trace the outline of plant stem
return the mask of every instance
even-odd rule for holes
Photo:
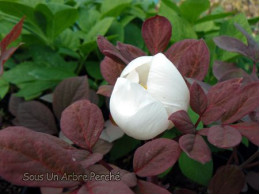
[[[201,118],[202,114],[201,114],[198,119],[195,125],[195,129],[196,129],[201,120]]]
[[[98,162],[102,165],[109,171],[113,170],[113,168],[107,163],[103,160],[103,159]]]
[[[247,165],[253,161],[254,159],[258,157],[259,153],[259,151],[256,151],[253,155],[249,157],[246,161],[239,166],[242,170],[246,165]]]
[[[257,161],[252,163],[251,163],[244,166],[245,169],[251,168],[255,166],[258,166],[259,165],[259,161]]]

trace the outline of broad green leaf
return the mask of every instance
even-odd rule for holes
[[[0,77],[0,98],[4,98],[7,93],[9,89],[9,83],[2,77]]]
[[[57,85],[58,83],[59,82],[47,81],[32,81],[32,82],[20,84],[18,86],[20,89],[18,93],[16,95],[20,97],[24,97],[26,101],[27,100],[30,100],[35,98],[39,96],[40,96],[43,91],[53,87]]]
[[[103,79],[103,78],[100,71],[100,63],[96,61],[86,61],[85,66],[87,73],[92,77],[96,79]]]
[[[232,12],[225,12],[223,13],[219,13],[215,14],[207,15],[201,18],[196,21],[197,25],[199,23],[210,21],[214,21],[215,20],[224,18],[235,14]]]
[[[170,7],[165,4],[166,3],[161,2],[161,5],[159,9],[159,15],[166,17],[171,23],[172,25],[172,35],[171,40],[175,42],[185,39],[189,38],[193,38],[196,39],[197,37],[197,36],[194,30],[191,25],[186,19],[181,17]]]
[[[139,140],[134,139],[126,135],[125,135],[120,139],[116,140],[113,145],[113,147],[110,152],[110,158],[113,162],[114,161],[120,158],[125,156],[130,152],[134,150],[136,148],[141,144],[141,141]]]
[[[75,51],[79,48],[80,44],[80,40],[77,34],[70,29],[68,28],[60,34],[56,40],[56,44],[57,44],[61,47],[69,48],[70,49],[74,51]]]
[[[246,14],[241,13],[231,18],[222,24],[219,33],[219,35],[223,35],[232,36],[230,37],[236,38],[246,43],[246,39],[244,35],[239,31],[235,28],[234,23],[237,23],[243,28],[250,34],[252,34],[252,32],[249,24],[245,15]],[[218,59],[220,59],[223,61],[225,61],[234,57],[238,55],[237,53],[234,53],[222,50],[223,49],[218,48],[217,53]]]
[[[212,21],[206,21],[208,22],[199,23],[194,26],[195,31],[199,32],[203,32],[206,33],[207,31],[218,30],[219,30],[219,27]]]
[[[144,41],[141,34],[141,28],[140,28],[136,25],[132,23],[129,23],[125,28],[125,36],[124,34],[125,39],[124,43],[133,45],[141,49],[144,47]]]
[[[116,21],[114,21],[110,27],[107,33],[106,32],[106,36],[116,35],[115,36],[115,38],[114,38],[117,43],[117,41],[124,42],[124,28],[122,24]],[[110,41],[114,42],[111,40],[110,40]]]
[[[95,40],[93,41],[97,41],[96,40],[97,35],[105,35],[108,30],[112,24],[112,23],[114,19],[115,18],[109,17],[103,19],[98,22],[90,29],[89,30],[85,37],[85,43]]]
[[[95,49],[96,49],[97,46],[96,41],[97,40],[93,40],[88,42],[87,42],[81,45],[80,47],[80,51],[82,55],[82,56],[86,56],[90,54],[89,53]]]
[[[210,162],[203,164],[200,163],[190,158],[183,152],[182,152],[179,159],[179,166],[182,172],[185,176],[193,181],[202,185],[207,186],[212,176],[213,170],[213,161],[211,160]]]
[[[113,2],[110,1],[112,0],[104,0],[101,5],[101,6],[100,10],[102,14],[102,17],[109,16],[111,16],[116,17],[120,15],[123,10],[130,6],[132,0],[113,0]]]
[[[87,32],[98,22],[101,15],[96,9],[80,8],[79,11],[79,17],[78,22],[79,26],[83,31]]]
[[[247,148],[249,145],[249,141],[246,137],[242,136],[242,144],[244,144]]]
[[[210,4],[209,0],[186,0],[181,3],[180,8],[182,15],[183,16],[188,20],[191,22],[195,22],[203,12],[207,10],[210,6]]]
[[[145,12],[140,8],[136,6],[131,6],[129,12],[129,14],[141,19],[141,20],[145,20],[146,16]]]

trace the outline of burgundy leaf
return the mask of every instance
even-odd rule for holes
[[[118,63],[124,64],[128,64],[129,62],[128,60],[124,58],[116,47],[108,41],[105,37],[101,36],[98,36],[97,41],[98,46],[100,50],[105,56],[109,57]]]
[[[12,55],[18,48],[20,45],[17,47],[12,47],[8,49],[3,51],[3,53],[1,50],[0,61],[0,76],[3,72],[3,66],[4,64]]]
[[[92,165],[93,165],[101,160],[102,160],[103,156],[102,154],[98,153],[91,153],[87,156],[89,157],[85,159],[80,162],[81,166],[86,169],[90,167]]]
[[[99,101],[99,98],[95,90],[91,89],[89,91],[89,100],[93,103],[97,105],[98,105]]]
[[[24,102],[19,104],[17,115],[18,122],[20,126],[23,126],[38,132],[41,132],[51,134],[58,134],[58,131],[56,125],[55,119],[52,113],[49,109],[48,107],[41,103],[36,101],[30,101],[28,102]]]
[[[99,87],[97,93],[97,94],[102,95],[108,97],[112,96],[111,95],[113,90],[113,86],[111,85],[103,85]]]
[[[174,124],[177,129],[184,134],[186,134],[191,133],[191,134],[195,132],[196,130],[189,117],[186,111],[182,110],[181,110],[171,114],[171,116],[169,118]]]
[[[209,51],[206,44],[203,40],[199,40],[187,39],[176,43],[169,48],[165,53],[168,59],[170,59],[173,63],[178,69],[181,73],[184,76],[197,79],[199,80],[203,80],[206,75],[207,74],[210,60],[210,56]]]
[[[258,191],[259,189],[259,173],[258,173],[251,171],[247,173],[246,178],[247,183],[254,189]]]
[[[230,80],[218,83],[212,87],[210,89],[207,95],[208,99],[208,105],[213,106],[218,106],[223,108],[226,109],[229,103],[230,99],[234,98],[234,94],[238,93],[240,89],[241,83],[241,79],[232,79]]]
[[[174,194],[196,194],[196,192],[185,188],[178,188],[180,189],[176,189],[174,190]]]
[[[240,133],[235,128],[228,126],[213,126],[212,128],[211,126],[208,132],[208,141],[212,144],[220,148],[231,148],[236,146],[240,143],[242,138]]]
[[[189,87],[190,88],[192,84],[196,82],[203,90],[205,94],[207,94],[209,90],[211,87],[212,86],[208,84],[208,83],[200,81],[196,79],[190,78],[185,77],[185,80],[188,82],[186,82]]]
[[[62,111],[67,107],[74,102],[78,100],[84,99],[88,99],[89,95],[89,88],[88,81],[86,76],[83,76],[79,77],[74,77],[63,80],[56,88],[54,92],[53,99],[53,109],[55,114],[58,119],[60,119]]]
[[[171,193],[167,190],[159,186],[149,182],[141,180],[138,180],[137,189],[136,187],[136,192],[139,194],[169,194]]]
[[[222,119],[223,123],[226,124],[232,123],[240,119],[246,115],[253,111],[258,107],[259,103],[259,82],[255,82],[247,85],[242,88],[229,103],[227,112],[224,115]]]
[[[192,109],[193,110],[200,115],[204,112],[207,107],[207,97],[205,93],[198,83],[194,82],[191,87],[190,90],[190,105]]]
[[[211,152],[208,146],[204,140],[201,136],[197,134],[198,135],[190,134],[185,134],[187,135],[183,135],[179,140],[179,144],[181,149],[191,158],[202,163],[203,164],[210,161],[211,159]]]
[[[259,144],[259,123],[257,122],[245,122],[243,123],[238,123],[233,125],[229,125],[232,127],[238,130],[242,135],[246,137],[254,144],[258,146]]]
[[[199,135],[206,136],[208,135],[209,128],[202,128],[204,129],[200,129],[198,132]]]
[[[234,165],[227,165],[219,168],[214,176],[211,180],[208,188],[208,192],[211,194],[239,194],[243,187],[244,187],[245,181],[245,177],[243,173],[239,167]]]
[[[11,112],[15,117],[17,114],[18,108],[20,103],[24,102],[24,99],[20,97],[18,97],[13,94],[12,94],[9,100],[8,108],[9,112]]]
[[[91,150],[99,138],[104,126],[104,121],[102,113],[100,109],[96,105],[91,103],[87,100],[79,100],[68,107],[63,111],[61,119],[61,128],[66,137],[67,137],[71,140],[76,144],[86,149]]]
[[[224,62],[220,61],[215,61],[213,65],[213,73],[215,77],[219,80],[223,77],[224,74],[225,76],[225,73],[230,71],[233,70],[238,70],[239,68],[233,63]]]
[[[101,71],[101,73],[104,78],[109,84],[114,85],[117,79],[120,75],[122,71],[125,67],[124,65],[116,62],[110,58],[109,57],[105,57],[102,61],[100,65]]]
[[[216,45],[221,48],[228,51],[232,52],[236,52],[242,54],[242,55],[250,57],[250,54],[248,52],[248,47],[244,43],[237,39],[232,37],[226,36],[218,36],[220,37],[216,37],[213,39]]]
[[[118,48],[122,56],[129,62],[130,62],[136,58],[142,56],[146,56],[147,54],[140,49],[132,45],[128,44],[126,44],[118,42],[117,45]]]
[[[9,44],[16,40],[19,36],[21,33],[23,24],[25,17],[23,17],[13,28],[7,35],[7,36],[4,37],[0,43],[1,52],[4,52]]]
[[[134,171],[137,175],[141,177],[150,176],[156,175],[161,173],[167,169],[175,164],[179,157],[181,151],[177,142],[164,138],[159,138],[148,142],[142,146],[140,147],[135,151],[133,163]]]
[[[131,189],[125,184],[121,181],[99,181],[92,178],[92,180],[87,182],[79,189],[77,193],[80,194],[131,194],[133,193]]]
[[[41,187],[40,190],[42,194],[62,194],[63,190],[63,188],[59,188],[49,187]]]
[[[145,21],[142,26],[142,35],[148,49],[152,55],[155,55],[156,53],[163,52],[166,48],[171,38],[172,28],[171,24],[168,19],[162,16],[160,16],[156,15],[156,16],[150,18]]]
[[[23,127],[9,127],[0,131],[0,175],[6,180],[16,185],[44,187],[69,187],[78,185],[80,181],[65,180],[61,180],[61,177],[65,174],[84,174],[85,172],[79,162],[88,156],[88,152],[74,148],[62,140],[50,135],[43,133],[33,131]],[[54,181],[54,180],[47,180],[47,173],[58,175],[59,179]],[[34,179],[29,181],[28,178],[31,174]]]
[[[207,107],[209,108],[205,111],[201,117],[202,120],[205,125],[208,125],[212,123],[213,122],[217,121],[222,117],[225,112],[225,110],[223,108],[219,107]]]

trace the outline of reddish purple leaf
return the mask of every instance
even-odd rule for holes
[[[97,92],[97,94],[102,95],[108,97],[112,96],[111,95],[113,90],[113,86],[111,85],[103,85],[101,86],[100,86]]]
[[[122,56],[129,62],[130,62],[136,58],[142,56],[146,56],[147,54],[140,49],[132,45],[128,44],[126,44],[118,42],[117,45],[118,48]]]
[[[23,101],[24,103],[24,99],[20,97],[18,97],[13,94],[12,94],[9,100],[8,108],[9,112],[11,112],[15,117],[17,114],[18,109],[19,107],[19,103],[20,105]]]
[[[81,166],[85,169],[89,168],[92,164],[93,165],[101,160],[102,160],[103,156],[102,154],[98,153],[91,153],[87,156],[89,157],[85,159],[80,162]]]
[[[51,134],[58,134],[58,131],[56,125],[55,119],[52,113],[49,109],[48,107],[41,103],[36,101],[31,101],[27,102],[24,102],[19,104],[17,115],[18,125],[23,126],[38,132],[41,132]]]
[[[259,123],[257,122],[245,122],[243,123],[238,123],[233,125],[229,125],[232,127],[238,130],[242,135],[246,137],[254,144],[258,146],[259,144]]]
[[[212,86],[208,84],[208,83],[200,81],[196,79],[191,78],[187,78],[185,77],[186,82],[187,80],[186,84],[187,83],[189,87],[190,88],[192,84],[196,82],[203,90],[205,94],[207,94],[209,90],[211,87]]]
[[[108,41],[105,37],[101,36],[98,36],[97,41],[98,46],[101,52],[106,56],[112,59],[118,63],[123,64],[128,64],[129,62],[128,60],[124,58],[116,47]]]
[[[225,110],[228,105],[230,100],[230,99],[234,98],[234,94],[238,93],[239,89],[240,91],[241,81],[243,79],[232,79],[230,80],[218,83],[212,87],[210,89],[207,95],[208,99],[208,105],[213,107],[214,106],[218,106],[224,108]]]
[[[259,173],[251,171],[247,173],[246,178],[247,183],[254,189],[258,191],[259,189]]]
[[[20,35],[22,30],[23,24],[25,17],[23,17],[13,28],[7,35],[7,36],[4,37],[0,43],[1,52],[4,52],[9,44],[16,40],[19,36]]]
[[[171,38],[172,28],[171,24],[168,19],[162,16],[160,16],[156,15],[156,16],[150,18],[146,20],[145,21],[142,26],[142,35],[148,49],[152,55],[155,55],[156,53],[163,52],[166,48]]]
[[[93,148],[93,153],[99,153],[104,155],[108,153],[111,149],[113,145],[111,144],[113,143],[110,143],[104,140],[100,139],[96,142],[96,143]]]
[[[230,101],[229,102],[227,111],[224,115],[222,119],[223,123],[226,124],[232,123],[236,121],[237,121],[257,108],[259,104],[259,82],[255,82],[247,85],[240,89],[239,93],[235,94],[234,93],[235,97]]]
[[[240,143],[242,138],[240,133],[239,132],[239,131],[232,127],[228,126],[213,126],[212,128],[211,126],[208,132],[208,141],[212,144],[220,148],[231,148],[236,146]]]
[[[114,85],[117,79],[120,75],[122,71],[125,67],[124,65],[116,62],[110,58],[109,57],[105,57],[102,61],[100,65],[101,71],[101,73],[104,78],[109,84]]]
[[[136,187],[136,192],[139,194],[170,194],[170,192],[164,188],[161,187],[150,182],[145,181],[141,180],[138,180],[137,189]]]
[[[36,132],[26,128],[17,126],[15,127],[9,127],[0,131],[0,175],[6,180],[16,185],[46,187],[69,187],[78,185],[80,181],[65,180],[61,180],[61,177],[65,174],[85,174],[85,171],[79,163],[88,156],[88,152],[74,148],[62,140],[50,135],[44,133]],[[60,180],[47,180],[47,173],[57,174]],[[29,175],[34,178],[29,181]]]
[[[198,132],[199,135],[206,136],[208,135],[209,128],[202,128],[204,129],[200,129]]]
[[[42,194],[62,194],[63,190],[63,188],[59,188],[49,187],[41,187],[40,190]]]
[[[99,181],[92,178],[92,180],[85,183],[77,192],[77,194],[133,194],[132,190],[125,184],[121,181]]]
[[[142,146],[140,147],[135,151],[133,163],[134,171],[137,175],[141,177],[157,175],[161,173],[167,169],[175,164],[179,157],[181,151],[177,142],[164,138],[159,138],[148,142]]]
[[[190,78],[194,78],[199,80],[203,80],[206,75],[207,74],[210,60],[210,54],[206,44],[203,40],[199,40],[187,39],[176,43],[169,48],[165,53],[168,59],[170,59],[173,63],[176,66],[183,76]]]
[[[195,133],[196,130],[189,117],[186,111],[182,110],[181,110],[171,114],[171,116],[169,118],[174,124],[177,129],[184,134]]]
[[[55,114],[58,119],[60,119],[62,111],[67,107],[74,102],[78,100],[84,99],[88,99],[89,95],[89,88],[88,81],[86,76],[82,76],[80,77],[74,77],[63,80],[55,89],[53,96],[53,109]]]
[[[81,147],[91,150],[92,148],[98,140],[101,133],[104,125],[104,121],[102,113],[100,109],[96,105],[91,103],[87,100],[79,100],[68,107],[63,111],[61,119],[61,127],[63,134],[76,144]]]
[[[205,93],[198,83],[194,82],[191,87],[190,90],[190,105],[193,111],[194,111],[200,115],[204,112],[207,107],[207,97]]]
[[[18,48],[20,45],[16,47],[12,47],[8,49],[3,51],[4,52],[0,51],[1,52],[0,55],[1,53],[0,58],[0,76],[3,72],[3,66],[4,64],[12,55]]]
[[[244,187],[245,181],[245,177],[243,173],[239,167],[234,165],[227,165],[219,168],[214,176],[211,180],[208,188],[208,192],[211,194],[239,194],[243,187]]]
[[[187,135],[183,135],[179,140],[179,144],[181,149],[191,158],[202,163],[203,164],[210,161],[211,159],[211,152],[208,146],[204,140],[201,136],[197,134],[198,135],[190,134],[185,134]]]
[[[223,108],[219,107],[208,107],[206,111],[205,111],[201,117],[202,120],[205,125],[208,125],[212,123],[213,122],[217,121],[222,117],[225,112],[225,110]]]
[[[215,77],[219,80],[223,77],[224,74],[225,76],[225,73],[230,71],[233,70],[237,70],[240,68],[236,67],[237,66],[233,63],[229,63],[220,61],[215,61],[213,65],[213,73]]]

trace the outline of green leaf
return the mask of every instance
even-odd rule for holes
[[[125,156],[136,148],[141,144],[141,141],[139,140],[134,139],[126,135],[125,134],[122,138],[115,141],[113,147],[110,152],[110,160],[113,161],[114,161],[120,158]]]
[[[222,13],[207,15],[201,18],[196,21],[197,25],[199,23],[210,21],[213,21],[218,19],[222,19],[226,17],[234,15],[234,13],[232,12],[224,12],[226,13]]]
[[[56,45],[60,46],[58,47],[63,47],[71,49],[72,51],[76,51],[79,48],[80,44],[80,39],[77,33],[73,32],[72,30],[68,28],[69,29],[67,29],[60,34],[56,40]]]
[[[115,18],[109,17],[103,19],[98,22],[90,29],[89,30],[85,37],[85,43],[92,41],[96,41],[97,36],[100,35],[105,35],[108,30],[112,24],[112,23],[114,19]]]
[[[78,22],[79,26],[83,31],[87,32],[98,22],[101,15],[96,9],[80,8],[79,11],[79,17]]]
[[[193,181],[202,185],[207,186],[212,176],[213,170],[213,164],[212,159],[210,162],[203,164],[200,163],[190,158],[183,152],[182,152],[178,161],[179,162],[179,166],[182,172],[185,176]]]
[[[183,16],[188,20],[193,23],[194,22],[198,19],[200,15],[210,7],[210,3],[209,0],[184,0],[180,6],[180,8],[182,15]]]
[[[243,144],[247,147],[249,147],[249,141],[246,137],[242,136],[242,144]]]
[[[9,83],[2,77],[0,77],[0,98],[4,98],[7,93],[9,89]]]
[[[188,114],[193,124],[197,124],[196,123],[199,118],[199,115],[196,113],[189,107],[188,112]],[[203,124],[204,123],[200,122],[197,127],[197,130],[199,130],[203,128]]]
[[[119,0],[113,0],[113,2],[110,1],[112,0],[104,0],[101,5],[101,6],[100,10],[102,14],[102,18],[106,16],[111,16],[116,17],[120,15],[122,11],[131,5],[132,0],[123,0],[125,1]]]
[[[124,34],[125,32],[124,38],[125,36],[125,41],[123,41],[127,44],[130,44],[135,46],[141,49],[144,47],[144,43],[141,33],[141,29],[136,25],[132,23],[130,23],[125,27],[125,31]]]
[[[161,2],[161,5],[159,9],[159,15],[166,17],[171,23],[172,25],[172,35],[171,40],[175,42],[185,39],[189,38],[193,38],[196,39],[197,37],[197,36],[193,28],[189,22],[184,18],[180,17],[174,10],[163,2]]]
[[[245,15],[245,14],[242,13],[237,15],[236,16],[231,18],[223,23],[221,26],[219,33],[219,35],[225,35],[230,36],[234,38],[236,38],[246,43],[246,37],[239,31],[235,28],[234,24],[237,23],[243,28],[250,34],[252,34],[252,32],[249,24]],[[226,61],[238,55],[237,53],[234,53],[222,50],[223,49],[218,48],[216,52],[217,52],[217,57],[223,61]]]
[[[107,33],[106,32],[106,36],[116,35],[115,38],[116,41],[124,42],[124,28],[122,24],[116,21],[114,21],[110,27]]]
[[[89,75],[94,78],[99,80],[102,79],[103,79],[103,78],[100,71],[100,63],[96,61],[87,61],[85,65],[86,70]]]

